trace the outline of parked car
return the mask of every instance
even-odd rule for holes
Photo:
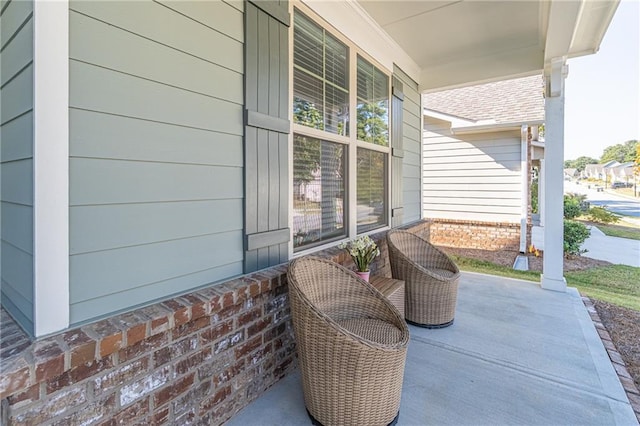
[[[611,185],[611,189],[628,188],[634,187],[632,183],[620,182],[613,182]]]

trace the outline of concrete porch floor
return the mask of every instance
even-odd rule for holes
[[[461,278],[455,322],[446,329],[430,330],[410,326],[411,340],[408,352],[398,425],[639,425],[601,341],[577,291],[573,289],[563,293],[542,290],[536,283],[464,272]],[[282,380],[229,421],[226,425],[311,425],[305,410],[300,377],[297,372]]]

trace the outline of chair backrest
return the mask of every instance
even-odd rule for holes
[[[371,285],[346,268],[334,262],[313,256],[307,256],[293,260],[289,265],[288,278],[290,289],[296,292],[299,297],[306,303],[313,306],[316,310],[335,320],[347,319],[358,315],[358,306],[365,300],[372,304],[372,299],[376,299],[375,291]]]
[[[388,245],[393,264],[393,257],[402,256],[422,267],[435,267],[443,269],[448,269],[455,273],[459,272],[458,268],[448,255],[437,248],[426,240],[410,232],[402,230],[390,230],[387,235]]]

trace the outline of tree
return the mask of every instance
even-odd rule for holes
[[[630,162],[634,161],[636,159],[637,147],[639,143],[638,140],[630,140],[623,143],[610,146],[604,149],[603,153],[600,159],[600,163],[605,163],[611,161],[617,161],[621,163]]]
[[[564,168],[575,168],[579,172],[583,172],[587,164],[597,164],[599,160],[589,157],[585,156],[581,156],[574,160],[566,160],[564,164]]]
[[[378,102],[370,102],[357,104],[357,138],[360,140],[384,146],[388,144],[388,135],[387,110],[385,100]]]

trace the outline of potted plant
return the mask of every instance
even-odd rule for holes
[[[380,253],[380,251],[375,242],[368,236],[361,236],[351,240],[340,244],[338,248],[346,249],[351,256],[355,264],[357,269],[356,273],[362,278],[368,281],[370,272],[370,266],[373,261]]]

